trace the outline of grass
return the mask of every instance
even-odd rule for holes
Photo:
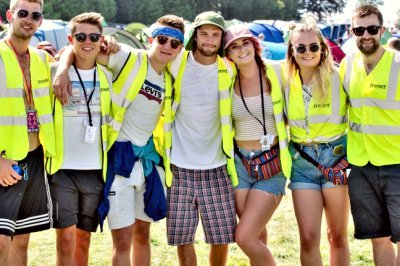
[[[296,221],[292,205],[291,197],[289,192],[282,201],[274,215],[268,226],[269,247],[275,258],[277,265],[288,266],[300,265],[299,260],[299,239]],[[29,265],[42,266],[55,265],[56,254],[55,237],[54,229],[42,232],[32,234],[29,249]],[[167,266],[178,265],[176,252],[176,248],[167,245],[165,224],[165,220],[153,225],[152,226],[151,235],[152,257],[152,265],[158,265]],[[112,241],[110,233],[106,225],[103,233],[96,233],[92,235],[92,240],[89,265],[111,265],[111,259]],[[349,227],[349,237],[351,257],[351,265],[358,266],[373,265],[370,241],[361,241],[353,239],[353,226],[350,216]],[[247,258],[235,243],[229,246],[228,265],[233,266],[242,266],[249,265]],[[209,248],[204,242],[200,225],[196,237],[196,249],[198,260],[198,265],[208,265],[208,254]],[[329,249],[326,237],[326,226],[323,222],[321,245],[321,252],[324,265],[328,265],[329,255]]]

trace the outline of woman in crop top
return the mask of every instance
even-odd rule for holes
[[[235,25],[227,29],[225,40],[225,50],[228,58],[234,62],[238,70],[232,94],[232,111],[236,145],[235,160],[239,183],[235,190],[235,196],[237,213],[240,220],[237,226],[235,238],[237,243],[254,265],[275,265],[274,259],[266,244],[266,225],[271,218],[285,193],[286,177],[290,177],[291,161],[287,146],[286,130],[283,117],[283,104],[281,82],[274,70],[282,71],[280,65],[273,66],[265,63],[261,58],[262,49],[258,39],[253,36],[246,25]]]
[[[292,156],[293,165],[289,187],[292,191],[294,208],[300,234],[301,251],[300,256],[302,265],[322,265],[320,250],[321,225],[322,215],[324,211],[327,227],[327,236],[330,247],[330,265],[349,265],[349,249],[347,235],[349,204],[347,185],[339,185],[329,181],[318,166],[330,167],[346,155],[347,103],[345,94],[337,71],[334,66],[330,51],[319,29],[314,21],[302,21],[304,22],[290,26],[286,64],[285,91],[285,111],[290,128],[290,138],[289,149]]]

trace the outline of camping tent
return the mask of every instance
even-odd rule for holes
[[[145,49],[145,46],[131,33],[123,29],[121,29],[114,27],[104,27],[103,30],[103,34],[106,35],[114,37],[119,42],[124,43],[134,48]]]
[[[33,46],[37,46],[39,42],[44,41],[49,41],[57,50],[57,51],[68,44],[68,40],[67,36],[69,31],[65,22],[54,20],[48,20],[44,19],[41,26],[38,29],[31,40],[30,45]]]
[[[273,26],[268,24],[252,22],[249,27],[250,31],[256,36],[258,36],[261,34],[265,35],[264,36],[264,40],[263,41],[279,43],[284,43],[284,40],[281,32],[277,28]]]

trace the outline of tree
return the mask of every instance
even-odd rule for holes
[[[359,6],[367,4],[376,5],[374,6],[382,5],[384,4],[382,0],[358,0],[357,2],[357,6]]]
[[[342,12],[343,8],[345,7],[346,1],[344,0],[300,0],[300,8],[303,8],[302,9],[299,14],[303,13],[303,14],[308,12],[316,16],[319,20],[323,20],[326,16],[327,15],[333,13],[338,13]]]

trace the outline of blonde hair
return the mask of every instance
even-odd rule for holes
[[[292,82],[294,78],[296,73],[300,68],[293,55],[293,48],[292,39],[294,33],[307,33],[312,32],[316,34],[320,42],[321,50],[321,56],[320,61],[317,68],[314,73],[311,81],[313,85],[312,94],[317,96],[322,99],[326,97],[328,88],[330,87],[331,80],[331,76],[334,70],[334,62],[329,48],[324,38],[320,29],[316,24],[314,20],[310,19],[306,19],[297,24],[293,23],[288,27],[290,31],[288,41],[288,47],[286,61],[286,65],[287,69],[288,77],[286,82]]]
[[[43,8],[43,0],[11,0],[10,3],[10,10],[14,10],[14,9],[18,2],[26,2],[35,3],[39,4],[41,9]]]

